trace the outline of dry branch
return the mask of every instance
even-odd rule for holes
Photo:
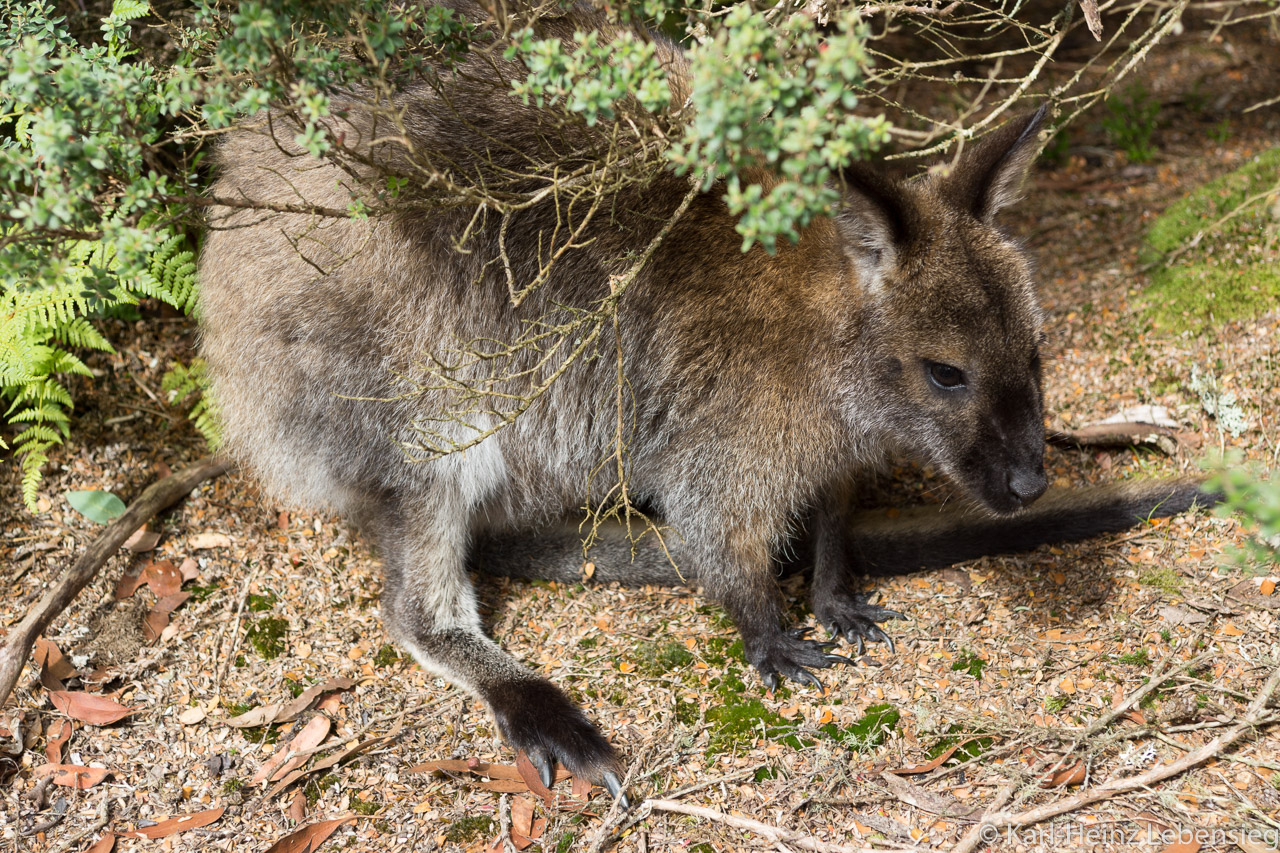
[[[645,801],[641,808],[644,812],[659,811],[683,814],[712,821],[756,834],[775,844],[823,853],[880,853],[880,848],[854,846],[829,842],[791,830],[745,817],[731,815],[705,807],[685,804],[673,800],[659,799]],[[894,849],[909,850],[924,850],[914,846],[905,846]]]
[[[54,618],[66,609],[82,589],[94,578],[105,562],[119,550],[128,538],[153,516],[177,502],[202,483],[229,471],[231,463],[207,457],[190,467],[165,477],[149,486],[119,517],[109,524],[103,532],[51,588],[25,618],[8,633],[0,644],[0,706],[4,703],[15,686],[35,641]]]
[[[955,849],[955,853],[968,853],[985,841],[990,841],[990,827],[1011,827],[1032,825],[1118,795],[1151,786],[1180,774],[1212,758],[1219,756],[1224,750],[1261,723],[1278,721],[1266,714],[1267,706],[1280,686],[1280,668],[1276,668],[1248,707],[1242,719],[1230,729],[1207,744],[1166,765],[1160,765],[1135,776],[1115,779],[1075,795],[1021,812],[1013,813],[1003,811],[985,816],[971,830]]]

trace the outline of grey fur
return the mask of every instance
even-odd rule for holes
[[[676,562],[726,608],[742,632],[747,657],[770,685],[781,675],[816,684],[809,670],[843,660],[818,642],[786,628],[774,581],[774,558],[798,520],[812,513],[816,546],[814,607],[820,622],[853,641],[888,639],[875,623],[894,616],[858,595],[845,505],[890,448],[933,462],[992,512],[1010,514],[1044,490],[1042,413],[1037,349],[1041,321],[1027,261],[991,220],[1011,199],[1036,148],[1039,115],[1012,122],[966,152],[951,175],[901,184],[864,165],[846,174],[847,204],[806,228],[798,245],[744,253],[718,187],[694,200],[620,304],[620,326],[635,426],[629,445],[631,493],[673,526]],[[504,653],[480,631],[467,565],[477,547],[563,517],[610,483],[587,476],[614,449],[614,362],[609,358],[581,359],[515,423],[464,453],[418,463],[402,450],[417,426],[446,418],[453,401],[445,390],[404,391],[430,357],[448,359],[460,340],[515,340],[530,322],[592,306],[675,210],[688,184],[664,172],[645,185],[619,189],[589,231],[590,246],[564,255],[548,281],[516,308],[498,262],[498,223],[482,217],[463,253],[454,249],[475,211],[432,207],[413,185],[388,215],[363,220],[216,208],[200,261],[203,341],[230,448],[274,495],[349,515],[376,540],[386,565],[384,616],[389,630],[423,665],[468,688],[489,703],[507,740],[544,766],[557,759],[574,772],[617,788],[617,755],[563,693]],[[492,81],[519,77],[521,68],[492,56],[468,63],[440,96],[422,86],[399,95],[408,138],[381,134],[358,95],[335,110],[334,128],[365,161],[349,170],[305,156],[278,124],[235,130],[220,148],[215,195],[271,204],[345,209],[352,193],[374,199],[379,168],[417,175],[415,167],[493,186],[568,152],[588,159],[606,133],[520,104]],[[504,237],[516,278],[529,281],[558,214],[550,201],[516,216]],[[590,13],[576,11],[543,24],[550,34],[609,27]],[[933,361],[958,366],[968,381],[960,390],[942,390],[930,379]],[[678,50],[661,45],[677,102],[687,86]],[[643,579],[645,570],[607,559],[601,578]],[[612,330],[605,330],[600,351],[613,352]],[[512,366],[530,368],[534,356],[524,352]]]

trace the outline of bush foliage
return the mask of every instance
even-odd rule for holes
[[[596,33],[578,33],[572,44],[538,37],[535,17],[506,20],[484,32],[447,8],[360,0],[223,2],[199,0],[159,18],[145,2],[122,0],[73,26],[47,2],[5,2],[0,40],[7,66],[0,78],[0,176],[3,180],[0,271],[6,305],[0,328],[0,383],[14,452],[22,471],[24,500],[33,507],[47,451],[68,436],[73,402],[64,377],[89,372],[77,351],[113,349],[93,321],[149,297],[191,313],[196,303],[193,256],[208,140],[240,118],[272,109],[289,124],[298,143],[316,157],[346,155],[326,125],[335,92],[354,87],[389,94],[408,81],[438,80],[479,44],[524,61],[530,74],[512,85],[511,96],[552,108],[588,125],[613,120],[630,104],[656,128],[661,114],[677,112],[650,41],[630,34],[603,45]],[[860,29],[850,17],[823,32],[810,16],[788,16],[780,26],[745,4],[733,10],[705,43],[691,47],[697,120],[684,123],[682,136],[663,146],[669,168],[695,173],[707,188],[723,180],[730,203],[741,214],[745,247],[757,241],[772,249],[832,202],[832,171],[884,141],[884,121],[856,118],[851,111],[866,64]],[[786,181],[766,197],[736,177],[743,168],[781,162]],[[165,389],[183,398],[202,386],[202,366],[176,369]],[[660,25],[673,10],[653,1],[622,11]],[[208,437],[217,433],[212,407],[200,401],[192,415]],[[352,200],[350,216],[370,215],[363,200]],[[469,201],[483,200],[483,190],[470,189]],[[742,73],[752,56],[756,74]]]

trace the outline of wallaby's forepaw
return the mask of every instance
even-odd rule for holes
[[[780,675],[802,684],[810,685],[821,689],[821,683],[808,668],[826,668],[838,663],[852,663],[851,659],[830,651],[836,644],[807,638],[813,629],[808,627],[800,627],[785,632],[781,631],[751,640],[744,637],[747,659],[759,672],[769,690],[778,687]]]
[[[891,652],[895,651],[895,645],[892,639],[877,623],[892,619],[906,619],[905,614],[870,603],[868,594],[856,593],[829,597],[823,601],[814,603],[815,615],[820,624],[826,627],[832,636],[841,636],[848,642],[856,644],[856,653],[860,656],[865,654],[865,642],[884,642]]]
[[[549,788],[554,780],[554,769],[557,761],[576,776],[602,786],[618,801],[621,808],[630,809],[630,802],[621,783],[620,765],[616,752],[593,723],[555,686],[538,678],[508,682],[489,694],[495,719],[503,736],[512,747],[525,753],[538,771],[543,783]]]

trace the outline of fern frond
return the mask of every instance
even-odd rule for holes
[[[122,21],[134,20],[145,16],[150,13],[149,3],[138,0],[114,0],[111,10],[111,16]]]
[[[33,510],[42,465],[47,461],[47,451],[69,435],[72,397],[53,377],[68,374],[93,375],[72,349],[114,352],[114,348],[92,321],[105,310],[124,305],[136,305],[141,297],[153,297],[190,314],[196,305],[195,256],[183,234],[173,234],[157,223],[157,213],[149,230],[158,240],[157,248],[147,257],[145,269],[125,268],[114,244],[108,240],[65,242],[48,275],[36,285],[0,282],[0,402],[8,405],[3,416],[8,423],[27,425],[11,442],[14,453],[20,457],[24,500]],[[211,404],[203,395],[191,406],[190,418],[212,445],[217,441],[217,419]],[[150,13],[146,3],[116,0],[112,14],[122,21]],[[180,398],[204,391],[203,366],[194,365],[182,378],[187,385]]]
[[[205,439],[211,449],[216,449],[221,444],[221,426],[219,414],[207,376],[207,365],[204,359],[197,357],[187,367],[176,361],[162,379],[161,389],[168,394],[171,405],[180,405],[194,394],[200,395],[188,413],[188,418]]]
[[[175,234],[163,242],[150,258],[150,273],[156,291],[155,295],[187,314],[191,313],[195,307],[196,285],[195,253],[186,247],[187,243],[184,234]]]
[[[51,331],[54,338],[65,346],[112,352],[115,350],[107,339],[83,316],[74,318],[68,322],[54,327]],[[65,370],[59,370],[54,372],[83,372],[88,376],[88,370],[76,359],[78,366]]]
[[[33,512],[37,510],[38,487],[42,478],[41,470],[48,458],[46,450],[53,444],[49,443],[37,449],[29,449],[21,459],[21,470],[22,474],[21,487],[23,501],[28,510]]]
[[[14,437],[12,442],[16,453],[30,453],[34,447],[42,447],[46,449],[50,446],[61,442],[62,436],[58,433],[44,424],[33,424]]]

